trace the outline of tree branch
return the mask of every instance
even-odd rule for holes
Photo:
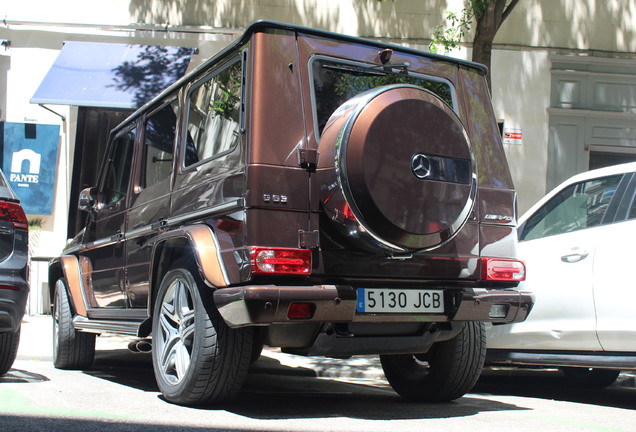
[[[512,0],[505,9],[502,15],[502,19],[501,22],[503,23],[510,14],[519,1],[520,0]]]

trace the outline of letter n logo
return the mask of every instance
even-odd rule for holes
[[[40,172],[41,155],[32,150],[28,149],[23,149],[23,150],[13,153],[12,159],[11,170],[12,173],[23,173],[22,166],[24,161],[29,161],[29,174],[39,174]]]

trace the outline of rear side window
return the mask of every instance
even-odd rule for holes
[[[238,142],[240,119],[241,85],[242,75],[241,64],[238,60],[231,65],[209,75],[196,84],[189,93],[187,105],[188,111],[185,158],[184,163],[187,167],[232,150]]]
[[[616,175],[583,182],[568,186],[551,199],[527,220],[523,227],[519,237],[520,240],[530,240],[579,230],[598,226],[604,223],[607,210],[623,175]]]
[[[404,68],[396,67],[386,69],[379,65],[372,65],[352,62],[338,61],[322,57],[317,57],[312,61],[311,66],[316,121],[321,135],[328,120],[333,112],[346,101],[359,94],[377,87],[393,84],[408,84],[417,86],[430,91],[436,95],[453,108],[453,91],[449,82],[443,79],[409,72],[407,63]]]

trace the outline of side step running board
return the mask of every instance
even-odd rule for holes
[[[148,335],[143,331],[145,328],[144,324],[150,320],[140,321],[128,321],[100,320],[90,319],[80,316],[75,316],[73,320],[74,327],[79,331],[94,333],[112,333],[122,335],[138,337],[144,337]]]

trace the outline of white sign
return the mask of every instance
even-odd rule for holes
[[[503,144],[516,144],[518,145],[522,144],[522,128],[504,128],[503,133]]]

